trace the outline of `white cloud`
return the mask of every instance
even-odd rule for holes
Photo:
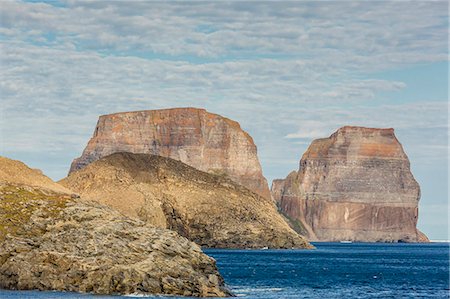
[[[296,132],[287,134],[285,137],[289,139],[308,139],[309,141],[312,139],[323,138],[327,137],[331,134],[330,131],[330,124],[322,120],[309,120],[311,119],[306,120],[302,119],[298,121],[301,125],[300,129]]]
[[[202,57],[215,57],[235,54],[260,55],[271,54],[292,55],[300,57],[320,57],[323,62],[330,67],[376,68],[427,60],[432,61],[445,59],[442,50],[447,44],[444,37],[446,33],[447,2],[405,2],[401,1],[331,2],[324,3],[304,2],[233,3],[225,2],[139,2],[117,1],[111,2],[93,1],[67,1],[67,7],[54,7],[50,5],[5,1],[2,4],[2,24],[5,30],[14,30],[15,36],[24,40],[32,38],[31,29],[40,34],[54,33],[56,40],[98,50],[152,52],[171,55],[196,55]]]

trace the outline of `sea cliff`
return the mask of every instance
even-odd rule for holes
[[[216,114],[210,113],[203,109],[189,108],[174,108],[170,109],[124,112],[100,116],[93,135],[81,156],[73,161],[69,173],[83,168],[90,163],[116,152],[126,152],[152,154],[175,159],[202,171],[226,176],[265,198],[270,198],[270,192],[267,181],[264,177],[257,155],[257,149],[250,135],[240,128],[239,123]]]
[[[299,170],[290,174],[286,179],[273,181],[272,194],[278,205],[281,212],[289,218],[293,227],[313,241],[339,241],[344,240],[374,242],[408,242],[427,241],[426,237],[416,229],[418,217],[418,204],[420,197],[420,189],[410,170],[410,163],[401,145],[395,135],[393,129],[382,129],[358,127],[343,127],[327,138],[314,140],[300,160]]]

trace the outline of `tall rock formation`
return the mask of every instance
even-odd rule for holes
[[[270,198],[270,193],[267,182],[262,173],[261,167],[257,157],[257,149],[250,135],[243,131],[238,123],[216,114],[208,113],[205,109],[187,108],[177,108],[172,109],[126,112],[100,116],[94,134],[81,156],[73,161],[69,173],[81,169],[90,163],[115,152],[145,153],[167,157],[180,161],[200,170],[207,172],[226,175],[233,180],[266,198]]]
[[[426,239],[416,228],[418,217],[418,203],[420,196],[420,189],[410,170],[410,163],[395,135],[393,129],[379,129],[347,126],[339,129],[328,138],[314,140],[302,157],[298,172],[292,172],[285,180],[277,180],[273,185],[273,196],[282,212],[291,220],[292,226],[312,240],[327,241],[337,241],[341,240],[395,242],[400,241],[411,242],[422,241]]]
[[[289,227],[284,218],[280,215],[271,199],[262,198],[246,188],[223,176],[215,175],[200,171],[179,161],[159,156],[145,154],[115,153],[92,163],[80,170],[73,172],[59,183],[86,197],[110,206],[133,218],[138,218],[154,226],[172,229],[203,247],[224,248],[311,248],[308,242]]]
[[[217,270],[214,260],[203,253],[199,246],[180,236],[176,232],[146,225],[143,221],[129,218],[111,208],[73,196],[69,190],[55,183],[38,171],[29,168],[21,162],[0,157],[0,288],[16,290],[52,290],[101,294],[135,294],[146,295],[157,294],[187,296],[223,297],[231,295],[224,286],[224,282]]]

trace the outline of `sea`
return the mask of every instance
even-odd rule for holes
[[[228,286],[237,297],[250,299],[299,298],[449,298],[449,243],[410,244],[406,243],[389,244],[381,243],[314,243],[316,250],[236,250],[208,249],[204,252],[216,259],[218,267]],[[127,298],[131,296],[96,296],[84,294],[57,292],[17,291],[0,290],[0,298],[60,298],[64,299],[79,298],[93,298],[97,299],[110,298]],[[184,297],[168,297],[172,299]]]

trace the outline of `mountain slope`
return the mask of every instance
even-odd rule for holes
[[[123,153],[116,153],[88,165],[82,169],[72,173],[60,183],[85,196],[111,206],[130,216],[139,218],[158,227],[170,228],[200,245],[205,247],[228,248],[258,248],[262,247],[281,248],[306,248],[310,247],[306,240],[292,230],[277,211],[273,202],[260,196],[224,177],[203,172],[178,161],[154,155]]]

